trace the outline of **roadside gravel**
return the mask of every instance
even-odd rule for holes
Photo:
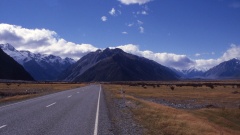
[[[200,103],[202,104],[197,103],[195,99],[188,100],[178,101],[170,101],[165,99],[155,98],[141,98],[141,99],[156,103],[171,107],[178,109],[194,109],[209,108],[219,108],[220,105],[219,105],[215,103]]]
[[[126,106],[125,101],[122,99],[118,99],[114,98],[112,94],[109,92],[105,90],[104,89],[105,96],[106,94],[107,105],[109,110],[111,122],[112,124],[112,130],[115,135],[142,135],[144,134],[143,129],[134,119],[133,115],[131,111],[131,108]],[[128,102],[127,100],[126,102]]]

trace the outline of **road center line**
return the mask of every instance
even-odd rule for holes
[[[101,88],[101,84],[100,87],[99,93],[97,106],[96,117],[95,122],[94,135],[97,135],[98,133],[98,124],[99,110],[100,98]]]
[[[45,107],[49,107],[57,103],[55,102],[53,103],[48,105]]]
[[[69,96],[67,97],[69,98],[73,96],[71,95]]]
[[[0,125],[0,129],[6,127],[8,125],[2,125],[1,127]]]

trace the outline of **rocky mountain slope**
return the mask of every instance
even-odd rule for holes
[[[233,59],[223,62],[216,66],[210,69],[204,73],[204,77],[211,79],[240,79],[240,60],[233,58],[235,59]]]
[[[30,51],[20,51],[15,49],[12,45],[8,44],[0,44],[0,48],[6,53],[10,56],[16,61],[20,64],[33,76],[35,80],[42,81],[51,81],[56,80],[60,73],[62,72],[71,65],[76,62],[73,59],[69,58],[62,59],[61,57],[56,56],[52,55],[48,55],[37,53],[37,54],[29,52]]]
[[[120,49],[110,49],[108,48],[102,51],[100,50],[88,54],[83,57],[69,68],[61,75],[60,80],[69,81],[78,81],[82,82],[97,81],[149,81],[172,80],[177,80],[179,76],[172,71],[172,70],[153,61],[148,59],[127,53],[126,53]]]
[[[0,79],[15,80],[25,80],[32,81],[34,80],[30,74],[18,63],[12,58],[8,55],[1,49],[0,50]]]
[[[194,68],[192,68],[185,70],[181,70],[173,69],[172,67],[172,70],[176,73],[183,79],[191,79],[202,78],[205,71],[201,70],[199,70],[193,67]]]

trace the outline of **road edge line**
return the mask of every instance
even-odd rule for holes
[[[98,122],[99,112],[99,108],[100,104],[99,106],[100,102],[100,98],[101,90],[101,85],[100,83],[100,88],[99,93],[97,106],[96,117],[95,122],[94,135],[97,135],[98,133]]]
[[[0,125],[0,129],[6,127],[8,125],[2,125],[1,127]]]
[[[53,103],[46,106],[47,108],[56,104],[56,102]]]

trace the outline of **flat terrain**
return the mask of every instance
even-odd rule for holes
[[[14,102],[18,101],[35,97],[53,93],[71,89],[80,87],[85,86],[87,85],[85,84],[78,84],[60,83],[36,83],[18,82],[13,83],[9,82],[2,83],[4,82],[0,83],[0,104],[5,104],[9,102]]]
[[[115,105],[123,113],[127,111],[132,115],[134,122],[142,128],[142,134],[157,135],[199,135],[206,134],[213,135],[217,134],[222,135],[240,135],[240,83],[236,81],[226,81],[224,82],[133,82],[114,84],[105,84],[103,87],[108,98],[108,101]],[[118,116],[113,114],[111,119],[117,119]]]
[[[110,134],[111,125],[107,115],[108,114],[100,85],[90,85],[84,87],[72,89],[34,98],[11,104],[0,106],[0,134],[7,135],[18,135],[16,134],[25,135],[80,135]]]
[[[240,135],[240,81],[224,81],[206,82],[186,81],[184,82],[123,82],[102,84],[102,88],[99,113],[99,134],[103,134],[158,135],[217,135]],[[42,134],[75,134],[80,133],[93,134],[93,125],[95,118],[99,85],[93,85],[86,88],[87,84],[78,84],[56,83],[47,84],[43,83],[0,83],[0,103],[2,103],[2,107],[0,107],[0,133],[13,134],[19,132],[29,134],[35,133]],[[9,103],[17,101],[22,101],[12,104]],[[81,130],[75,128],[80,128]]]

